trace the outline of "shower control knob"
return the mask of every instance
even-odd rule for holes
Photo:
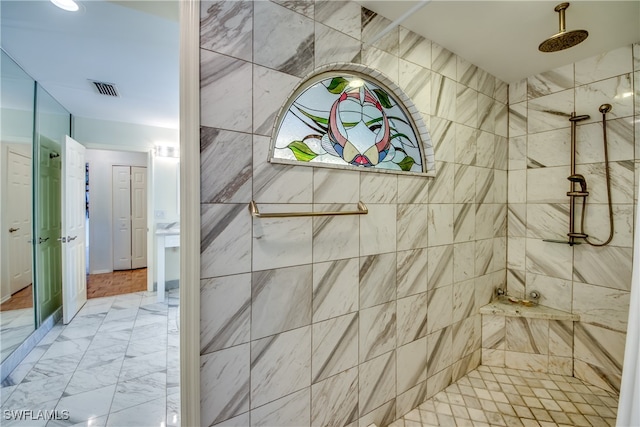
[[[537,291],[531,291],[530,294],[529,294],[532,299],[536,300],[540,298],[540,293]]]

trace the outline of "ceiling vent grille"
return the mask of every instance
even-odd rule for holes
[[[117,97],[119,97],[119,94],[115,85],[111,83],[101,82],[95,81],[91,81],[99,94],[103,95]]]

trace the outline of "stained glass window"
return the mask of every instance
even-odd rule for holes
[[[383,84],[363,73],[342,70],[321,73],[303,83],[294,93],[282,110],[272,145],[270,161],[275,162],[373,170],[400,173],[414,173],[431,175],[434,170],[433,150],[428,133],[415,107],[404,105],[399,100],[410,101],[397,87],[393,91]],[[412,116],[408,111],[410,107],[415,112]],[[426,147],[428,154],[422,153]]]

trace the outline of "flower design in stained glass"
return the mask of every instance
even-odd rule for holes
[[[356,167],[418,172],[424,172],[420,145],[411,120],[393,96],[381,86],[367,79],[353,75],[336,75],[316,81],[303,90],[291,104],[280,123],[273,153],[274,158],[310,163],[321,163]]]

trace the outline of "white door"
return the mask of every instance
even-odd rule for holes
[[[14,294],[32,283],[32,246],[30,242],[32,230],[32,214],[31,210],[32,204],[31,156],[9,150],[7,158],[8,164],[8,196],[7,200],[8,228],[8,263],[10,286],[10,293]]]
[[[113,270],[128,270],[132,268],[131,237],[131,187],[130,174],[131,170],[130,166],[113,166],[112,178],[113,182],[112,188],[113,194],[112,204],[114,233],[113,231]]]
[[[67,136],[63,144],[62,155],[62,260],[63,288],[63,323],[68,324],[87,300],[86,277],[85,238],[85,147]]]
[[[146,182],[147,172],[145,167],[131,167],[131,213],[132,247],[131,251],[132,255],[131,266],[134,269],[147,267],[147,205]]]

